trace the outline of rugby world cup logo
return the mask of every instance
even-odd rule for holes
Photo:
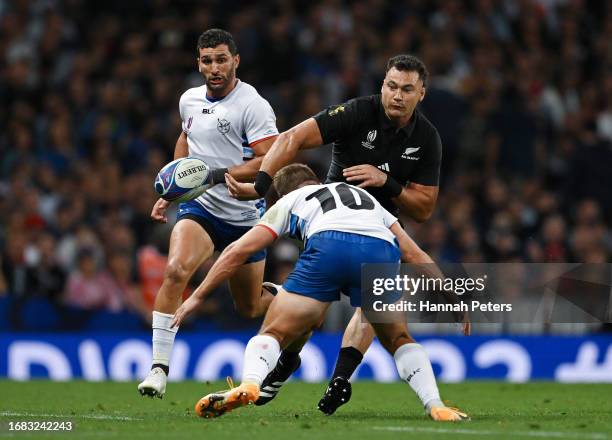
[[[372,130],[368,132],[366,139],[366,141],[362,142],[362,146],[368,149],[373,149],[374,147],[373,142],[376,138],[377,134],[377,130]]]

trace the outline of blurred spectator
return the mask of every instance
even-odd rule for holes
[[[138,253],[138,275],[140,282],[140,288],[143,302],[149,313],[152,312],[157,293],[163,282],[163,276],[167,260],[167,256],[161,253],[153,246],[149,245],[141,248]]]
[[[63,294],[67,276],[65,272],[56,259],[56,241],[52,235],[48,233],[44,233],[38,239],[35,251],[36,254],[30,264],[30,271],[31,281],[28,288],[28,294],[41,296],[51,300],[56,301],[60,299]]]
[[[8,291],[8,287],[4,275],[3,271],[0,271],[0,296],[4,296],[7,295]],[[0,267],[3,267],[2,260],[0,257]]]
[[[64,298],[65,303],[71,306],[87,310],[105,310],[117,312],[122,309],[123,303],[120,291],[110,275],[98,269],[94,254],[92,250],[86,248],[79,251],[77,255],[77,266],[76,270],[70,274]]]
[[[145,304],[141,295],[139,287],[134,280],[134,273],[131,253],[124,251],[114,251],[108,258],[107,269],[112,284],[117,293],[120,297],[124,307],[126,309],[142,316],[145,320],[150,319],[150,311]]]
[[[26,260],[26,253],[27,239],[25,233],[18,231],[12,231],[8,236],[2,257],[2,272],[8,288],[9,293],[17,297],[25,297],[29,292],[28,287],[29,272]]]

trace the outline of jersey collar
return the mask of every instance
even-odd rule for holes
[[[379,109],[379,116],[381,127],[385,130],[396,130],[396,127],[392,124],[390,120],[385,113],[380,95],[379,96],[379,101],[378,105]],[[400,129],[409,138],[412,134],[416,125],[416,121],[419,116],[418,111],[415,107],[412,117],[407,125]]]
[[[241,84],[241,82],[237,77],[236,82],[236,84],[232,90],[226,95],[222,97],[218,98],[209,97],[206,92],[205,95],[205,100],[210,103],[215,103],[224,100],[235,92]]]

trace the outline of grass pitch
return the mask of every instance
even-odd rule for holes
[[[285,386],[277,398],[266,406],[241,408],[216,419],[204,420],[194,415],[194,404],[202,395],[225,388],[225,384],[219,382],[206,384],[193,382],[171,383],[163,400],[140,397],[136,390],[136,383],[92,383],[76,381],[60,383],[45,381],[20,382],[0,381],[0,438],[32,438],[177,439],[242,439],[257,440],[344,439],[397,439],[401,438],[436,439],[509,438],[612,439],[612,385],[568,385],[548,383],[513,384],[490,382],[470,382],[440,386],[443,399],[471,414],[472,421],[463,423],[435,423],[426,418],[416,397],[406,384],[354,383],[352,401],[329,418],[315,409],[325,385],[291,382]],[[75,427],[71,433],[22,432],[8,431],[8,421],[61,421],[73,421]]]

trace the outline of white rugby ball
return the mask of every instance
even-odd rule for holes
[[[194,199],[204,193],[210,187],[208,180],[210,168],[205,162],[200,159],[191,157],[177,159],[169,163],[162,168],[157,175],[154,185],[155,190],[159,196],[168,201],[177,202],[183,202]]]

